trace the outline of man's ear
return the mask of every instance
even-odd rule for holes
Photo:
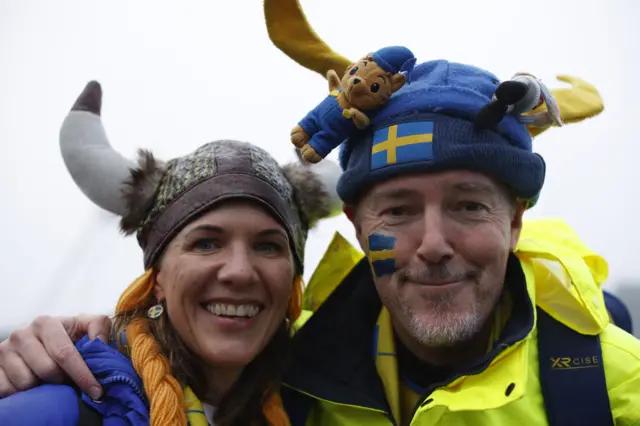
[[[353,206],[345,204],[343,207],[343,210],[348,219],[353,223],[355,218],[355,210]]]
[[[406,82],[406,78],[404,74],[400,73],[397,73],[392,75],[390,79],[391,83],[391,89],[392,93],[393,93],[400,89]]]
[[[357,215],[355,206],[345,204],[343,208],[343,210],[348,219],[350,220],[353,225],[355,229],[357,239],[360,241],[360,237],[362,232],[361,230],[361,226],[359,222],[356,217]]]
[[[521,200],[517,200],[515,204],[514,212],[513,217],[511,223],[511,230],[510,251],[514,252],[518,244],[523,224],[523,216],[527,205],[526,201]]]

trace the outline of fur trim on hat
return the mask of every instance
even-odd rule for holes
[[[341,169],[335,162],[326,159],[316,164],[312,164],[305,162],[299,158],[300,161],[283,166],[283,172],[294,188],[295,196],[301,211],[308,221],[309,228],[314,227],[319,220],[336,216],[342,213],[343,204],[336,191],[337,182],[341,174]]]
[[[122,195],[125,201],[125,209],[120,222],[120,229],[126,236],[136,232],[147,216],[153,205],[156,193],[164,175],[165,169],[164,164],[156,159],[150,151],[140,149],[138,152],[139,157],[138,162],[138,167],[131,169],[129,177],[124,181],[122,189]]]

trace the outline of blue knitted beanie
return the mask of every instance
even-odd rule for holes
[[[372,185],[398,175],[459,169],[474,171],[488,175],[507,185],[515,196],[534,201],[542,189],[545,176],[545,163],[540,156],[532,152],[532,139],[526,126],[513,115],[506,115],[493,130],[474,125],[474,119],[481,108],[490,103],[500,81],[491,73],[472,66],[437,60],[420,64],[413,69],[410,81],[390,98],[389,102],[371,118],[371,126],[353,135],[342,144],[340,152],[340,164],[344,171],[337,184],[338,194],[346,204],[355,203],[360,195]]]

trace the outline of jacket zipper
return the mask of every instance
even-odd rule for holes
[[[123,383],[129,385],[133,389],[135,394],[144,402],[145,406],[148,406],[148,402],[146,396],[135,381],[129,377],[121,375],[112,376],[98,381],[103,387],[112,383]]]

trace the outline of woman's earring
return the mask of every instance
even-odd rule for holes
[[[149,309],[147,313],[148,318],[152,319],[156,319],[162,315],[164,311],[164,307],[160,304],[156,304],[158,305],[155,305],[150,308]]]

